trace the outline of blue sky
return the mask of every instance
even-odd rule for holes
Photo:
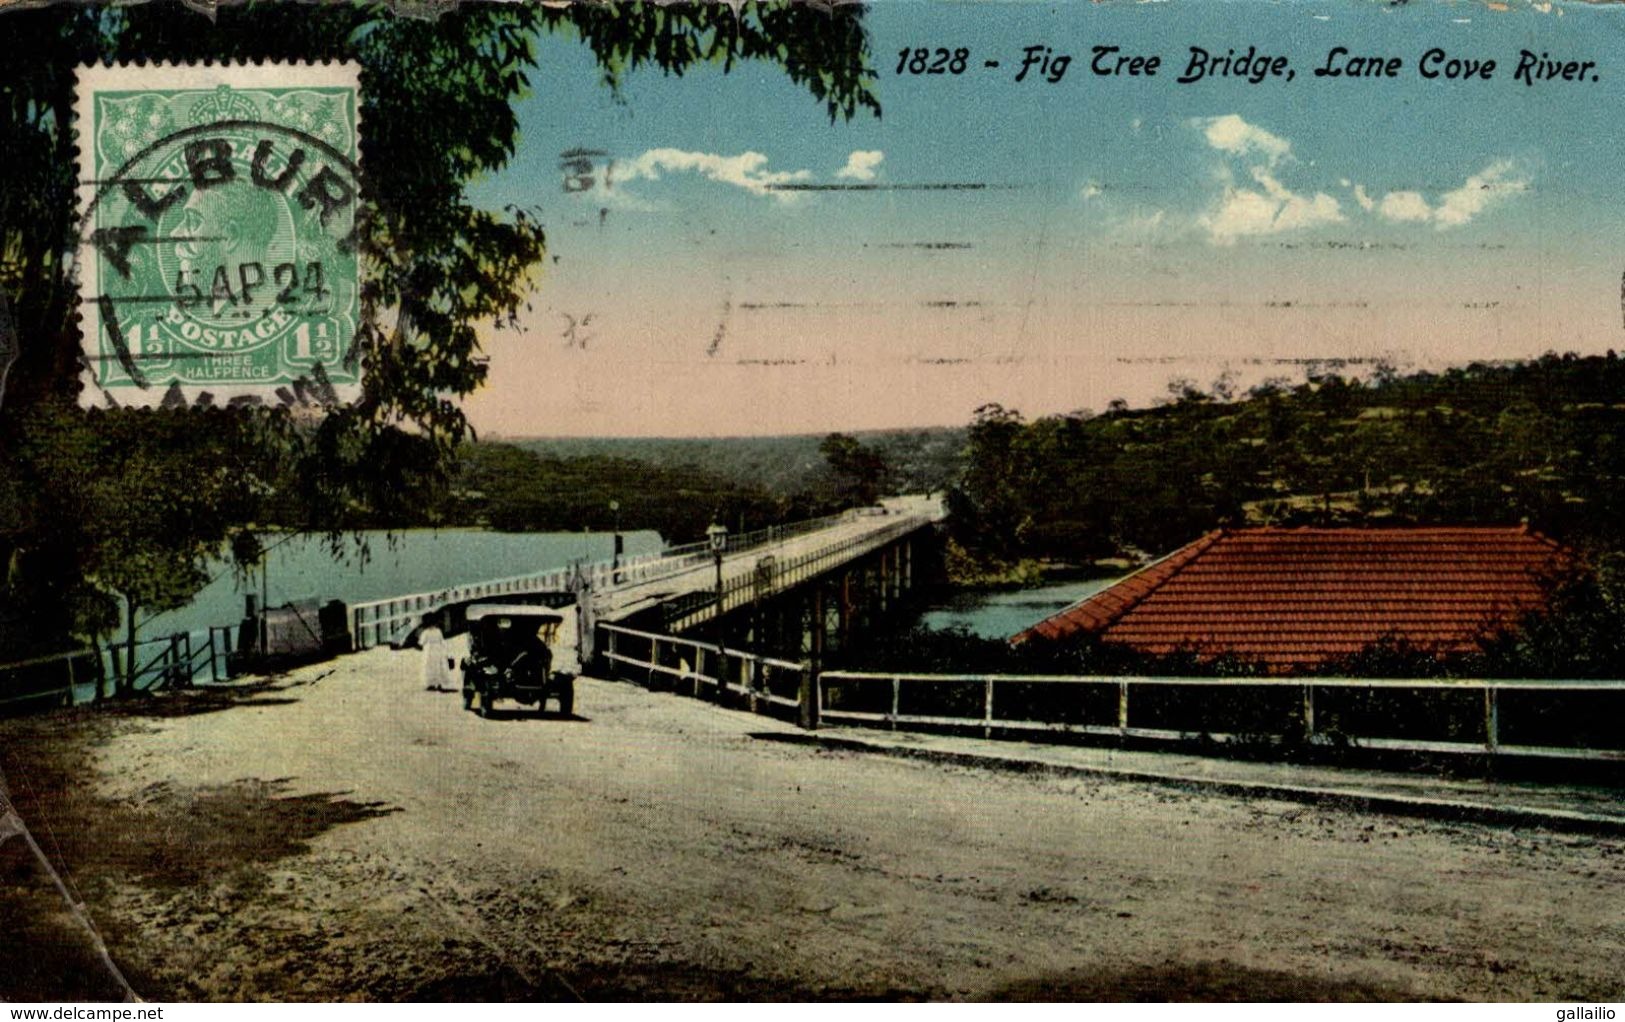
[[[583,46],[565,37],[544,39],[515,161],[475,189],[479,202],[537,206],[549,228],[551,258],[520,330],[488,332],[492,384],[468,403],[476,426],[503,435],[760,433],[963,423],[978,404],[995,400],[1032,415],[1156,399],[1176,376],[1204,383],[1302,374],[1306,360],[1344,358],[1415,366],[1617,346],[1621,337],[1620,276],[1625,266],[1625,54],[1619,9],[1470,3],[1261,2],[954,4],[881,0],[867,15],[882,114],[831,124],[821,105],[769,66],[630,76],[620,97],[610,96]],[[1294,80],[1176,82],[1193,47],[1287,56]],[[1329,79],[1312,75],[1334,46],[1404,61],[1396,79]],[[1520,84],[1512,73],[1523,48],[1596,65],[1596,80]],[[968,48],[969,69],[961,76],[895,75],[898,50],[914,46]],[[1498,62],[1492,81],[1422,80],[1416,61],[1429,49]],[[1164,58],[1156,78],[1096,77],[1088,66],[1096,44]],[[1025,46],[1042,44],[1074,58],[1061,82],[1013,81]],[[564,192],[559,153],[574,148],[598,149],[592,189]],[[873,191],[777,192],[783,184],[878,184]],[[983,190],[918,191],[886,187],[925,184],[987,185]]]

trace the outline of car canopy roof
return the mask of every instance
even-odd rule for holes
[[[467,620],[472,621],[488,617],[506,616],[511,617],[521,617],[544,621],[559,622],[564,620],[564,616],[560,611],[544,607],[512,604],[479,604],[469,607],[466,614]]]

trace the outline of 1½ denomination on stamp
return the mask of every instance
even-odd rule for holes
[[[357,226],[359,193],[358,72],[349,64],[179,65],[81,67],[77,84],[81,226],[78,255],[86,404],[157,405],[288,401],[293,394],[314,394],[324,401],[349,399],[359,391],[359,366],[350,351],[361,316]]]

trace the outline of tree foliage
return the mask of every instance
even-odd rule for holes
[[[1625,404],[1625,361],[1608,356],[1550,355],[1521,365],[1472,365],[1438,373],[1380,373],[1369,381],[1322,374],[1293,387],[1273,381],[1227,401],[1184,382],[1173,399],[1157,407],[1049,417],[1030,422],[1000,405],[983,408],[971,425],[965,471],[950,496],[953,536],[967,551],[986,560],[1029,558],[1081,560],[1107,553],[1162,554],[1217,526],[1249,524],[1532,524],[1596,554],[1625,547]]]
[[[545,456],[565,458],[603,456],[674,468],[696,464],[738,483],[761,486],[778,497],[791,498],[829,484],[829,463],[821,449],[828,435],[802,434],[749,437],[630,438],[601,437],[585,438],[516,439],[509,442]],[[901,493],[941,492],[959,475],[966,432],[960,426],[856,432],[846,434],[887,464],[885,487]]]
[[[854,437],[840,433],[831,433],[820,443],[820,450],[826,462],[827,476],[823,481],[828,503],[837,508],[873,505],[888,490],[893,471],[883,454]]]
[[[541,456],[513,445],[482,443],[467,445],[460,453],[454,484],[442,508],[442,524],[483,526],[506,531],[622,530],[653,529],[669,542],[678,543],[703,539],[707,525],[717,520],[736,530],[758,528],[781,520],[786,504],[758,487],[739,484],[699,465],[664,466],[605,456],[562,458]]]

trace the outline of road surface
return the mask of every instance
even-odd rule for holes
[[[762,739],[788,725],[618,683],[581,681],[577,719],[477,719],[455,695],[422,691],[416,653],[375,650],[296,671],[246,698],[180,694],[130,711],[81,710],[0,723],[0,761],[19,811],[100,929],[129,984],[149,999],[715,997],[1443,998],[1598,1001],[1623,997],[1625,842],[1406,819],[1098,780],[1022,775],[821,751]],[[0,997],[116,993],[72,937],[76,924],[15,839],[0,846],[0,924],[18,938],[0,956]]]

